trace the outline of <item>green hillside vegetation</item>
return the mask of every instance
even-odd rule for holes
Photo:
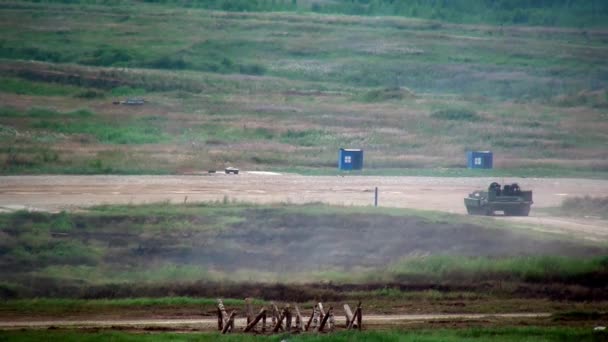
[[[0,2],[0,98],[0,172],[5,174],[26,173],[175,173],[222,168],[228,164],[250,169],[276,169],[312,172],[335,169],[337,149],[344,146],[365,148],[367,169],[380,170],[411,168],[463,168],[466,149],[494,150],[496,165],[502,169],[535,169],[565,175],[583,171],[605,177],[608,170],[608,124],[605,112],[608,107],[608,33],[599,26],[606,6],[603,2],[562,1],[542,2],[472,1],[436,2],[410,1],[224,1],[154,2]],[[541,21],[554,16],[547,25],[571,26],[575,28],[532,27],[519,25],[463,25],[487,18],[490,24],[504,22],[482,13],[500,14],[520,10]],[[143,97],[148,101],[142,106],[112,105],[129,97]],[[28,115],[34,109],[58,113],[41,117]],[[83,109],[92,114],[86,117],[64,114]],[[446,17],[429,20],[411,17],[430,18],[437,9]],[[595,28],[583,29],[578,19]],[[418,16],[407,12],[416,7]]]
[[[503,282],[521,282],[541,285],[545,294],[553,291],[547,284],[559,283],[578,284],[581,288],[570,295],[585,297],[590,293],[603,298],[591,289],[604,287],[608,263],[606,246],[547,234],[539,234],[509,228],[485,227],[466,217],[417,211],[389,209],[382,211],[314,205],[298,206],[257,206],[239,203],[210,203],[183,205],[161,203],[138,206],[100,206],[83,213],[63,213],[54,214],[19,212],[0,215],[0,276],[0,296],[8,298],[38,296],[77,297],[165,296],[169,294],[215,296],[216,286],[187,285],[196,281],[209,283],[227,281],[304,283],[315,282],[389,284],[393,282],[412,285],[441,283],[447,286],[476,288],[477,284],[499,284],[498,292],[502,291]],[[303,300],[311,300],[315,292],[299,291]]]
[[[437,20],[458,23],[480,23],[497,24],[589,27],[604,26],[608,17],[608,5],[603,0],[550,0],[523,1],[519,0],[462,0],[440,1],[410,0],[319,0],[315,1],[307,0],[194,0],[187,1],[171,0],[145,0],[145,2],[159,4],[216,10],[240,12],[275,12],[279,11],[305,13],[309,12],[369,16],[398,16]],[[91,4],[97,2],[89,0],[46,0],[50,2],[73,4]],[[114,0],[105,3],[116,4],[127,2]]]

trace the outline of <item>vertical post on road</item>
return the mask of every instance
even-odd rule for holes
[[[378,205],[378,187],[375,187],[375,193],[374,202],[374,206],[377,207]]]

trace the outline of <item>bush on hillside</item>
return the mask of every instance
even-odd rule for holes
[[[454,108],[448,109],[437,111],[431,114],[432,118],[443,120],[462,121],[481,121],[482,117],[478,115],[475,111],[467,109]]]

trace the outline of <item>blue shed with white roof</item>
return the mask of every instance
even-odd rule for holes
[[[353,170],[362,170],[363,166],[363,149],[350,149],[340,148],[339,153],[339,162],[338,166],[339,170],[344,170],[348,171]]]
[[[467,151],[467,167],[470,169],[493,169],[493,153],[490,151]]]

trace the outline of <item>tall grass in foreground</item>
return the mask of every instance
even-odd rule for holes
[[[332,334],[320,335],[313,334],[291,335],[285,334],[269,336],[260,336],[239,334],[221,335],[216,333],[196,334],[137,334],[117,332],[94,332],[86,333],[59,331],[20,331],[0,332],[0,340],[23,341],[37,341],[41,340],[50,341],[136,341],[281,341],[285,340],[294,341],[404,341],[445,342],[466,341],[493,341],[500,342],[523,341],[576,341],[580,342],[605,340],[608,336],[605,332],[595,332],[591,329],[563,327],[527,327],[523,328],[509,327],[505,328],[471,328],[455,330],[442,329],[438,330],[389,331],[341,332]]]
[[[586,259],[581,259],[556,256],[534,256],[499,258],[452,256],[435,255],[426,257],[406,258],[390,266],[387,271],[396,279],[418,278],[422,277],[434,280],[463,278],[472,280],[481,279],[516,279],[526,281],[540,281],[563,280],[580,277],[585,275],[608,270],[608,256]]]

